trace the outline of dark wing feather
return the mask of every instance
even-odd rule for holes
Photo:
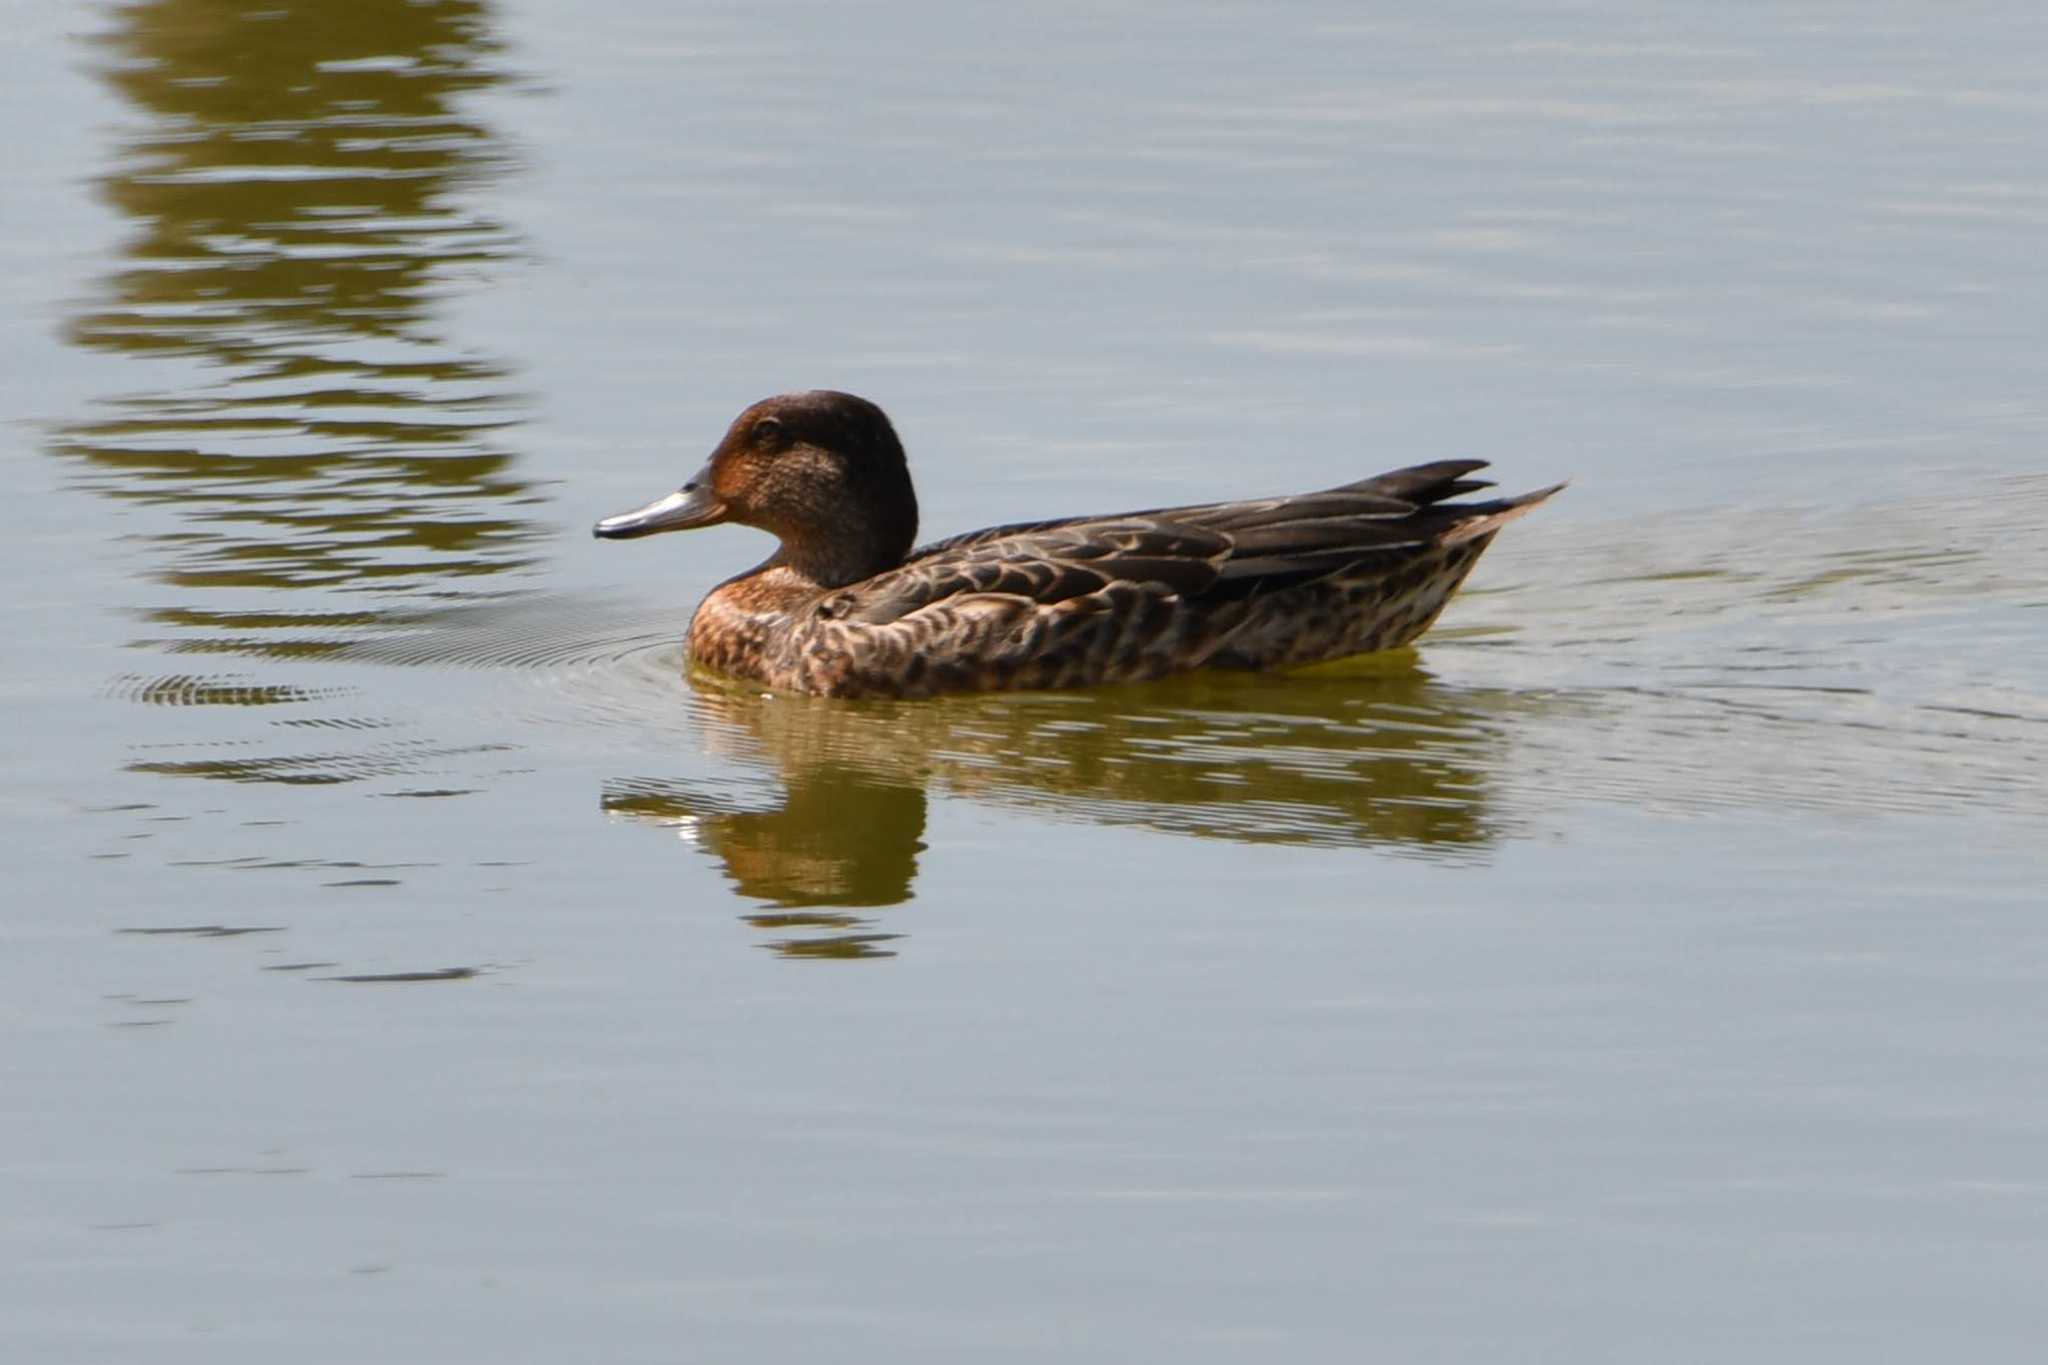
[[[1446,499],[1493,485],[1466,477],[1486,463],[1459,459],[1413,466],[1323,491],[1282,497],[1149,510],[1108,517],[1087,517],[1009,524],[948,538],[917,549],[903,566],[842,591],[828,605],[832,615],[873,624],[888,623],[934,603],[963,594],[1004,594],[1047,604],[1083,598],[1117,582],[1159,585],[1187,600],[1223,601],[1276,591],[1384,557],[1390,563],[1431,543],[1457,523],[1495,509],[1495,504],[1436,505]]]
[[[1411,466],[1381,474],[1344,487],[1341,491],[1365,493],[1421,505],[1433,504],[1463,493],[1493,486],[1489,480],[1466,480],[1466,476],[1486,467],[1488,462],[1477,460],[1447,460]]]

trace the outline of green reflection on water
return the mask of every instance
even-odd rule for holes
[[[1476,860],[1509,829],[1490,793],[1512,723],[1551,706],[1543,694],[1454,688],[1439,683],[1403,654],[1332,676],[1196,674],[1141,686],[1087,692],[954,697],[915,703],[848,703],[770,696],[699,677],[694,707],[711,748],[772,775],[778,795],[765,803],[727,785],[623,778],[607,784],[602,805],[615,815],[678,829],[719,862],[739,893],[777,907],[878,907],[911,899],[925,832],[928,793],[954,795],[1068,819],[1252,843],[1374,848],[1441,859]],[[858,917],[840,915],[814,924],[826,938],[775,942],[777,950],[816,956],[824,942],[873,948]],[[792,928],[786,916],[754,916],[766,929]]]
[[[147,523],[157,584],[222,594],[203,609],[188,598],[145,611],[201,650],[220,643],[214,614],[271,629],[332,625],[335,602],[282,606],[276,588],[448,595],[459,582],[525,567],[531,527],[519,507],[535,499],[494,436],[514,420],[504,367],[435,335],[433,293],[459,274],[517,254],[504,229],[462,204],[459,191],[507,165],[488,128],[461,113],[461,96],[501,82],[485,5],[472,1],[286,0],[259,8],[216,0],[149,0],[115,9],[102,74],[145,120],[131,131],[101,191],[135,225],[120,267],[66,329],[78,346],[134,357],[183,358],[164,390],[125,395],[59,432],[53,451],[78,462],[89,487],[110,498],[174,509],[174,524]]]

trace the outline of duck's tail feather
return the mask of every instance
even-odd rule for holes
[[[1444,509],[1459,511],[1465,515],[1443,532],[1438,543],[1447,546],[1457,545],[1482,536],[1489,536],[1508,523],[1528,513],[1568,486],[1568,481],[1510,498]]]

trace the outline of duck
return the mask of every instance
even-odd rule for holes
[[[1406,646],[1430,627],[1501,527],[1555,496],[1563,484],[1504,499],[1452,501],[1494,485],[1471,476],[1487,462],[1461,459],[1418,464],[1313,493],[1004,524],[916,546],[919,510],[903,446],[888,416],[874,402],[845,392],[817,390],[771,396],[741,411],[701,469],[672,494],[594,524],[596,537],[621,540],[733,522],[768,532],[780,543],[764,562],[715,586],[696,609],[687,635],[687,665],[784,693],[833,698],[923,698],[953,692],[1079,688],[1145,681],[1198,669],[1283,670]]]

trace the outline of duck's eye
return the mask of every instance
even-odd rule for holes
[[[755,444],[763,447],[777,445],[783,440],[784,428],[780,420],[770,417],[757,420],[752,429],[752,437]]]

